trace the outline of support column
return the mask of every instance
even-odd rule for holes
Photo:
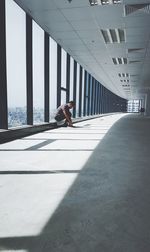
[[[0,32],[1,36],[0,41],[0,128],[3,129],[7,129],[8,127],[8,120],[7,101],[7,86],[6,67],[6,39],[5,20],[5,0],[0,0]]]

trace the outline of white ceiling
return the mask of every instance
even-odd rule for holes
[[[104,5],[90,6],[89,0],[72,0],[70,4],[67,0],[15,0],[24,10],[28,12],[39,25],[43,28],[80,64],[99,81],[106,87],[118,95],[125,98],[130,99],[142,98],[150,88],[150,6],[135,11],[125,16],[125,6],[133,4],[143,4],[150,3],[150,0],[122,0],[122,4],[110,5]],[[101,33],[101,29],[116,29],[125,29],[126,41],[122,43],[118,43],[106,44]],[[127,58],[128,63],[121,65],[114,65],[112,58],[117,58]],[[128,78],[122,78],[117,75],[120,73],[127,73],[131,76]],[[125,84],[124,79],[129,79],[129,87],[124,87],[121,85]],[[128,49],[141,49],[137,50],[128,52]],[[125,92],[126,88],[130,92]]]

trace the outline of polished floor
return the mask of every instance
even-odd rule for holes
[[[59,128],[34,135],[0,145],[0,251],[6,252],[10,251],[23,252],[150,252],[150,246],[150,126],[150,118],[138,115],[115,114],[74,124],[76,128]]]

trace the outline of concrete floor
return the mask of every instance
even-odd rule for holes
[[[6,252],[10,251],[25,252],[150,252],[150,246],[150,136],[149,132],[150,126],[150,118],[136,115],[124,115],[118,114],[75,124],[77,128],[61,128],[48,131],[0,145],[0,251]]]

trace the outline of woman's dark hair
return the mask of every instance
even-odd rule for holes
[[[73,106],[75,106],[75,102],[73,101],[69,101],[69,103]]]

